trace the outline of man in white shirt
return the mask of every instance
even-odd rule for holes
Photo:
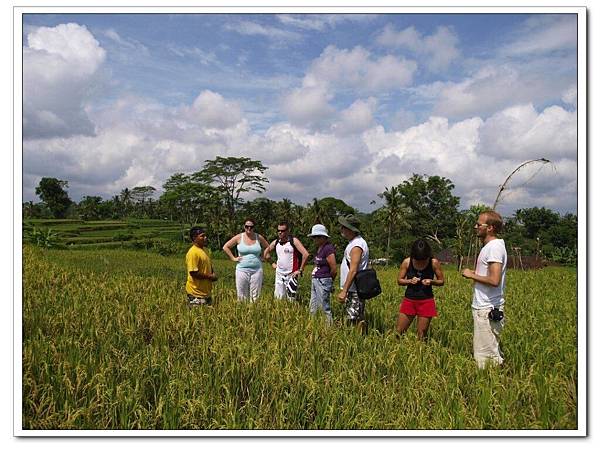
[[[287,221],[280,221],[277,228],[278,238],[272,241],[268,247],[264,251],[264,259],[269,261],[271,252],[275,249],[277,257],[277,261],[272,265],[276,269],[274,297],[279,299],[284,298],[291,300],[290,296],[286,289],[286,286],[292,277],[302,276],[304,268],[309,258],[309,253],[298,238],[294,237],[289,234],[289,225]]]
[[[504,291],[507,262],[507,253],[503,239],[498,239],[497,234],[502,231],[503,224],[501,216],[494,211],[489,210],[480,214],[475,229],[478,237],[482,242],[483,246],[478,256],[475,271],[466,268],[461,275],[466,278],[474,281],[474,290],[472,300],[472,311],[474,323],[473,350],[475,360],[479,368],[483,368],[489,363],[500,365],[504,360],[500,345],[500,334],[504,325]]]

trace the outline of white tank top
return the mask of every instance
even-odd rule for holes
[[[355,247],[358,247],[362,249],[362,254],[357,270],[363,270],[368,267],[369,255],[369,250],[366,241],[359,235],[358,235],[348,243],[344,252],[344,257],[340,264],[340,287],[343,288],[345,282],[349,271],[350,255],[351,250]],[[348,291],[357,291],[353,281]]]
[[[286,275],[290,274],[293,270],[294,264],[294,249],[289,241],[282,245],[276,242],[277,266],[276,271],[281,274]]]

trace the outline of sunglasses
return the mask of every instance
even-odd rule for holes
[[[278,229],[277,232],[280,233],[288,231],[286,230],[288,229],[282,229],[284,230]]]
[[[244,228],[248,229],[252,229],[256,226],[252,225],[244,225]]]

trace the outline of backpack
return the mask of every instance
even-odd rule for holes
[[[376,272],[373,268],[368,268],[363,270],[358,270],[354,279],[354,283],[356,287],[358,297],[363,300],[368,300],[382,293],[381,285],[377,277]],[[350,269],[349,261],[346,258],[346,263]]]

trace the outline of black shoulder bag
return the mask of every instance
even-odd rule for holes
[[[354,283],[356,287],[358,296],[361,299],[366,300],[378,296],[382,291],[380,283],[377,277],[376,272],[373,268],[368,268],[363,270],[358,270],[354,279]],[[347,259],[345,259],[349,269],[350,265]]]

